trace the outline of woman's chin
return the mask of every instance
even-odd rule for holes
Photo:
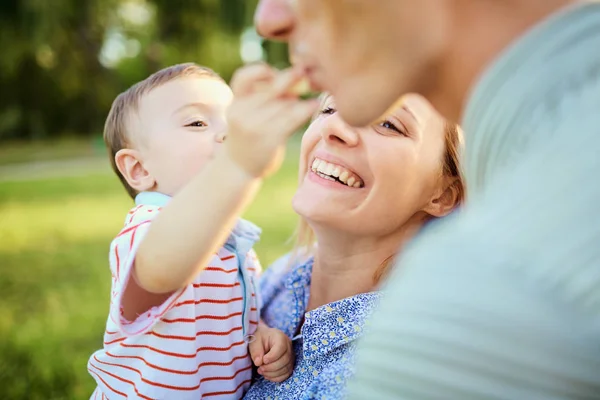
[[[329,208],[324,204],[325,202],[314,197],[309,196],[301,193],[296,193],[292,200],[292,207],[297,214],[301,217],[307,220],[315,220],[322,221],[327,212],[325,210]]]
[[[305,193],[297,193],[292,200],[292,206],[295,212],[301,217],[310,222],[336,225],[338,220],[342,219],[342,215],[347,215],[348,213],[344,211],[346,207],[340,207],[339,203],[334,201],[326,196],[320,196],[316,194]]]

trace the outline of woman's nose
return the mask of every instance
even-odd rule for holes
[[[359,142],[359,134],[358,129],[350,126],[345,123],[337,113],[333,115],[329,116],[322,131],[322,136],[325,142],[335,145],[342,145],[350,147],[356,146]]]
[[[296,21],[296,16],[290,0],[260,0],[254,16],[254,20],[257,32],[262,36],[268,39],[287,41],[294,29]]]

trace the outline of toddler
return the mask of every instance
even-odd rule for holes
[[[256,192],[263,178],[278,168],[286,139],[315,111],[316,104],[288,93],[301,79],[300,74],[292,70],[279,73],[264,65],[255,65],[239,70],[232,82],[233,91],[213,70],[190,63],[177,65],[159,71],[117,97],[107,118],[104,135],[113,168],[136,205],[126,216],[124,227],[111,243],[109,256],[112,278],[109,315],[104,336],[104,346],[90,357],[88,369],[98,384],[91,398],[196,399],[205,398],[240,399],[251,383],[253,363],[267,379],[279,382],[287,378],[293,369],[293,355],[289,338],[281,332],[267,327],[260,320],[260,298],[257,285],[260,266],[252,247],[259,237],[259,228],[238,217]]]

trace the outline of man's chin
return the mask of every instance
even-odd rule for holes
[[[386,111],[393,105],[393,101],[388,102],[371,102],[370,104],[366,104],[362,101],[355,101],[356,96],[348,96],[345,101],[334,95],[337,111],[341,117],[348,125],[356,127],[363,127],[372,125],[376,123],[386,115]],[[376,94],[370,97],[376,99]]]

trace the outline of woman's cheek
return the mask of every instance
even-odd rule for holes
[[[301,184],[307,172],[306,162],[302,161],[301,161],[299,166],[298,179],[298,183]]]

